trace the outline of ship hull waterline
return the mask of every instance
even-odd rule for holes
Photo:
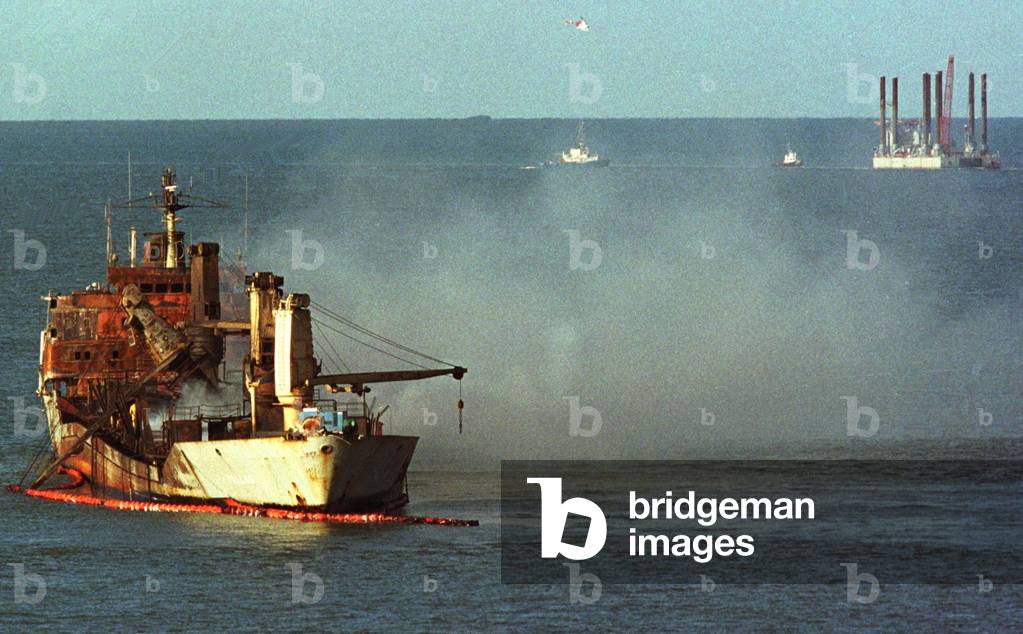
[[[606,158],[587,161],[559,161],[551,164],[552,166],[563,167],[607,167],[610,163],[610,159]]]
[[[332,512],[395,510],[408,502],[405,486],[407,470],[419,438],[411,436],[373,436],[351,442],[335,434],[293,440],[280,436],[225,440],[210,440],[175,443],[161,466],[133,457],[99,437],[89,438],[79,450],[66,458],[62,465],[83,473],[94,496],[115,499],[179,502],[222,502],[230,500],[249,505]],[[59,456],[70,449],[86,431],[85,425],[75,422],[64,422],[54,394],[43,394],[52,445]]]

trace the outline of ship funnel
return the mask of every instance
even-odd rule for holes
[[[189,250],[190,260],[190,302],[193,321],[219,320],[221,315],[219,276],[219,245],[215,243],[199,243],[191,246]]]
[[[931,83],[931,77],[929,73],[924,73],[922,76],[923,116],[923,126],[921,138],[921,144],[925,150],[929,152],[930,144],[931,116],[931,101],[930,97]]]

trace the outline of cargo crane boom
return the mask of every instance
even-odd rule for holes
[[[456,366],[451,368],[414,370],[353,373],[328,375],[319,375],[305,381],[306,386],[324,385],[336,388],[349,385],[354,393],[361,393],[369,390],[364,386],[369,383],[408,381],[421,380],[434,377],[449,375],[460,381],[468,369]]]

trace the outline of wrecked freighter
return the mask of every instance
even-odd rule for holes
[[[448,375],[460,381],[466,371],[461,367],[325,375],[314,353],[309,295],[283,292],[283,278],[266,271],[244,276],[247,304],[222,295],[218,244],[210,242],[184,246],[184,234],[176,229],[177,213],[185,208],[223,206],[179,191],[171,168],[163,173],[161,192],[119,206],[154,209],[163,215],[164,231],[146,234],[141,261],[136,262],[136,234],[132,228],[128,263],[121,264],[112,252],[108,221],[107,283],[64,295],[47,295],[47,327],[41,332],[38,394],[43,401],[54,456],[34,478],[35,488],[60,469],[80,472],[94,496],[113,499],[195,502],[237,502],[250,505],[332,511],[397,508],[407,503],[406,475],[418,437],[384,434],[381,413],[374,413],[364,398],[372,383],[415,380]],[[187,404],[181,397],[186,389],[217,395],[212,401]],[[321,390],[362,400],[346,402],[322,397]]]

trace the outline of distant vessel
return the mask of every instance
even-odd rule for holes
[[[886,100],[886,76],[879,77],[880,117],[876,123],[880,126],[880,141],[874,152],[872,163],[873,169],[923,169],[968,168],[998,169],[1000,165],[999,153],[989,151],[987,121],[987,74],[981,74],[981,125],[980,144],[976,144],[974,100],[975,84],[973,72],[968,75],[968,110],[967,123],[964,127],[964,141],[962,149],[957,148],[951,134],[954,68],[954,56],[949,56],[945,76],[940,70],[936,72],[933,92],[937,118],[935,134],[931,133],[931,74],[922,74],[923,119],[899,119],[899,85],[897,76],[891,79],[891,103]],[[887,113],[887,106],[891,104],[891,117]]]
[[[797,153],[792,150],[790,145],[787,145],[787,151],[781,163],[781,166],[786,167],[800,167],[803,165],[803,161],[799,159]]]
[[[566,152],[562,153],[559,158],[559,164],[563,165],[597,167],[607,167],[611,161],[607,158],[602,158],[596,154],[590,155],[585,141],[584,130],[584,123],[580,122],[577,129],[576,145]]]

